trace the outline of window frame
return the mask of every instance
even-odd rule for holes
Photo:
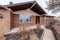
[[[33,17],[29,15],[31,18],[30,19],[31,21],[29,22],[21,22],[20,19],[21,21],[20,16],[22,14],[19,14],[19,24],[30,23],[32,23],[32,18]],[[25,14],[24,13],[24,15],[25,15]]]

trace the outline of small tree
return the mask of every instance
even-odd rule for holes
[[[47,6],[46,10],[47,8],[50,12],[51,9],[52,13],[56,13],[60,11],[60,0],[50,0],[46,2]]]

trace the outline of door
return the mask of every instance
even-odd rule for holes
[[[40,23],[40,16],[36,16],[36,24]]]

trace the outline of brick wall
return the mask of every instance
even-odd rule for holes
[[[19,14],[13,14],[13,18],[12,16],[13,20],[12,18],[13,26],[11,27],[19,27]]]
[[[40,16],[40,24],[46,24],[52,19],[54,18],[49,16],[44,17],[46,16]]]
[[[44,17],[40,16],[40,24],[44,24]]]
[[[13,27],[11,28],[16,27],[25,26],[29,26],[35,24],[36,22],[36,16],[31,16],[31,23],[21,23],[19,20],[19,14],[14,14],[13,17]]]
[[[36,16],[32,16],[32,24],[36,24]]]
[[[33,12],[33,11],[27,11],[27,10],[17,11],[13,13],[13,27],[28,26],[32,25],[36,23],[36,15],[37,13]],[[21,22],[19,22],[19,15],[21,15],[21,14],[28,14],[28,15],[31,15],[31,23],[21,23]],[[32,15],[31,14],[32,14]]]
[[[46,17],[46,19],[44,19],[44,23],[47,24],[54,18],[51,17]]]
[[[10,31],[10,11],[2,9],[0,9],[0,15],[1,13],[3,17],[4,18],[0,19],[0,33],[1,33],[5,32],[3,33]]]

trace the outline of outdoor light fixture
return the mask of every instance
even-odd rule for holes
[[[0,19],[2,19],[3,18],[1,13],[0,15]]]

